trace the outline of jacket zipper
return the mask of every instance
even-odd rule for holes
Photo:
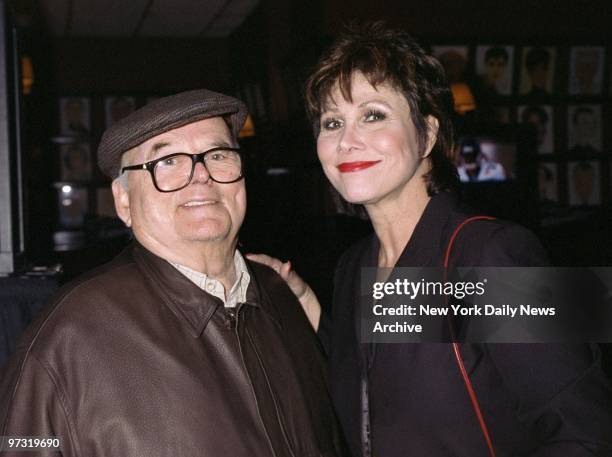
[[[226,325],[228,329],[233,330],[236,337],[243,367],[249,382],[260,422],[265,433],[268,444],[274,457],[278,456],[277,455],[272,444],[268,431],[261,415],[259,404],[253,385],[253,383],[245,362],[243,350],[238,331],[239,318],[239,314],[243,304],[242,303],[238,303],[235,308],[225,308]]]
[[[296,457],[288,438],[285,426],[279,411],[277,401],[273,391],[266,371],[263,364],[258,350],[249,332],[245,329],[250,342],[253,347],[259,363],[262,370],[264,374],[267,385],[273,400],[276,414],[287,448],[291,456]]]

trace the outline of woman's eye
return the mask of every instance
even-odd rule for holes
[[[341,127],[342,124],[340,120],[332,118],[322,120],[321,125],[323,129],[328,130],[334,130],[340,127]]]
[[[379,111],[375,111],[371,110],[373,111],[368,111],[363,119],[367,122],[372,122],[376,121],[383,120],[387,117],[386,116],[385,114]]]

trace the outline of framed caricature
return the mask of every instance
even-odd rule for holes
[[[512,91],[513,62],[514,50],[513,46],[501,45],[481,45],[476,48],[476,72],[485,90],[498,95],[510,95]]]
[[[570,95],[598,95],[602,93],[602,88],[604,69],[604,47],[600,46],[592,46],[588,47],[582,46],[576,46],[571,48],[570,53],[570,62],[569,91]]]
[[[119,96],[115,96],[113,97],[106,97],[105,102],[105,124],[107,128],[119,120],[128,115],[135,110],[135,101],[133,97]]]
[[[568,162],[568,176],[569,202],[570,206],[592,206],[600,204],[601,200],[600,189],[600,165],[598,161],[593,160],[589,161],[576,161]]]
[[[74,180],[87,180],[91,178],[91,155],[89,143],[77,142],[60,145],[60,178],[67,181]]]
[[[88,136],[91,130],[90,101],[88,97],[63,97],[59,99],[60,115],[60,130],[62,135],[81,136]]]
[[[602,148],[601,113],[601,105],[570,105],[568,108],[568,152],[577,155],[586,156],[590,154],[601,152]]]
[[[544,154],[552,153],[554,150],[553,135],[554,137],[553,113],[552,106],[548,105],[528,105],[519,107],[519,120],[524,124],[530,124],[534,125],[536,132],[537,148],[539,153]]]
[[[556,163],[549,163],[541,162],[538,166],[538,197],[541,204],[554,203],[559,203],[558,192],[558,167]]]
[[[520,94],[536,99],[546,98],[550,96],[553,90],[556,59],[556,49],[553,47],[533,46],[523,48],[521,60],[521,65]]]
[[[449,83],[465,81],[466,75],[466,70],[468,62],[468,46],[432,46],[432,53],[440,62],[444,68]]]

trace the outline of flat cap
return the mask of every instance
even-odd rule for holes
[[[205,89],[184,92],[153,101],[110,126],[104,133],[98,148],[98,164],[101,170],[108,176],[114,179],[119,175],[122,154],[150,139],[167,131],[195,122],[205,119],[220,116],[225,119],[235,139],[247,118],[248,110],[244,103],[232,97],[210,91]]]

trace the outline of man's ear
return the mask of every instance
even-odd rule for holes
[[[127,227],[131,227],[131,217],[129,195],[128,191],[120,181],[120,179],[115,179],[112,183],[112,191],[114,199],[115,208],[118,216],[124,222]]]
[[[425,120],[427,125],[427,139],[426,146],[424,150],[423,157],[424,158],[428,157],[436,143],[439,126],[439,120],[430,114]]]

